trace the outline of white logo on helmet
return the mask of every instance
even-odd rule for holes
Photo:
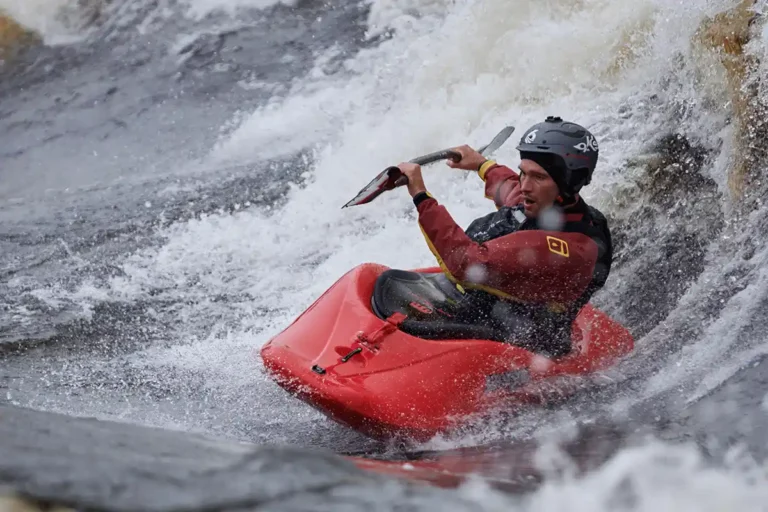
[[[591,136],[587,136],[587,142],[582,142],[574,146],[574,148],[582,152],[591,151],[598,151],[598,144],[596,139]]]
[[[538,129],[534,130],[533,130],[529,133],[528,134],[525,139],[525,143],[529,144],[533,143],[536,139]]]

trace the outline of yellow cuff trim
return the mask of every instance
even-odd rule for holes
[[[488,170],[492,167],[498,164],[497,163],[497,162],[493,160],[486,160],[480,167],[478,171],[479,177],[484,181],[486,180],[485,175]]]

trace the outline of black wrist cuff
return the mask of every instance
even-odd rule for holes
[[[420,203],[427,199],[431,197],[428,193],[424,191],[417,194],[413,197],[413,202],[416,207],[418,207]]]

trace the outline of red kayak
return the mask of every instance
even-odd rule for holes
[[[449,314],[440,322],[418,322],[418,312],[428,315],[441,308],[441,300],[450,302],[453,285],[439,283],[427,298],[420,282],[399,281],[397,293],[414,314],[392,313],[385,303],[392,294],[381,296],[379,275],[390,269],[379,264],[364,264],[348,272],[290,325],[262,348],[261,355],[268,371],[282,387],[323,412],[336,421],[375,438],[405,437],[417,440],[425,440],[459,426],[473,415],[522,402],[536,401],[537,384],[558,376],[581,375],[606,368],[633,350],[634,341],[627,329],[588,304],[580,312],[572,330],[573,351],[567,356],[552,360],[501,340],[485,327],[452,323]],[[423,281],[436,280],[443,275],[438,267],[408,273]]]

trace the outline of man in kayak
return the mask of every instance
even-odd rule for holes
[[[427,242],[445,274],[463,294],[460,309],[465,320],[490,325],[507,333],[509,341],[534,351],[553,357],[567,355],[571,350],[571,325],[580,310],[606,281],[612,264],[612,242],[606,219],[598,210],[587,205],[579,195],[580,188],[590,183],[598,158],[598,145],[594,136],[583,127],[556,117],[549,117],[525,131],[517,148],[521,158],[519,173],[486,158],[468,146],[454,148],[462,157],[460,161],[447,164],[452,167],[476,172],[485,183],[485,195],[495,203],[497,211],[475,220],[465,231],[458,226],[444,206],[428,193],[419,166],[412,163],[401,163],[398,167],[408,178],[408,189],[418,210],[418,221]]]

